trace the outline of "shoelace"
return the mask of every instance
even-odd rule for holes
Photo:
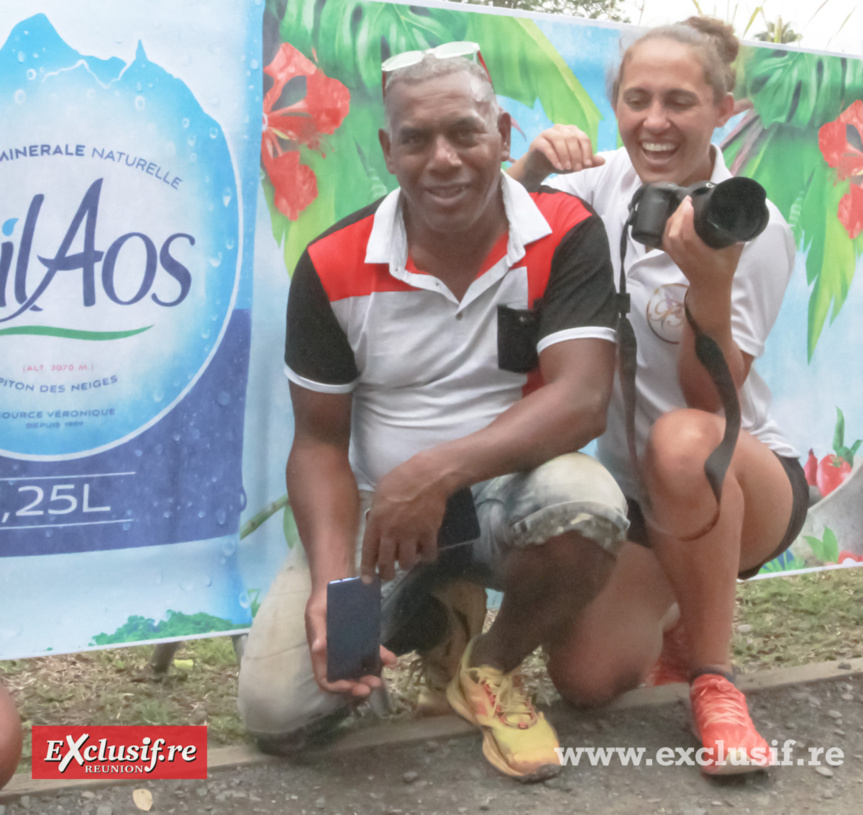
[[[481,669],[473,669],[476,676],[476,680],[483,688],[491,700],[495,716],[506,726],[526,729],[533,725],[538,717],[525,691],[520,683],[520,679],[509,674],[492,674]]]
[[[700,689],[697,693],[700,702],[705,702],[704,697],[709,693],[710,697],[699,711],[704,719],[700,724],[701,729],[716,723],[746,727],[751,727],[751,722],[744,698],[733,686],[723,687],[720,681],[712,682],[705,687]]]

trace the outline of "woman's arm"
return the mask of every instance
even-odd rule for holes
[[[720,345],[736,385],[740,388],[747,377],[753,360],[759,356],[778,315],[794,263],[795,245],[787,225],[774,209],[769,226],[755,241],[719,250],[707,248],[694,232],[692,204],[686,200],[669,220],[662,246],[687,278],[690,284],[686,302],[693,319],[703,331]],[[694,332],[687,324],[682,339],[678,361],[678,379],[689,406],[714,412],[720,408],[719,397],[709,375],[694,354]]]

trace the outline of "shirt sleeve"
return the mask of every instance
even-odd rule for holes
[[[553,256],[551,271],[542,305],[538,347],[539,352],[558,341],[581,338],[598,338],[616,341],[617,304],[608,241],[603,223],[594,212],[587,218],[568,231],[560,242]]]
[[[611,163],[615,156],[615,151],[610,152],[601,152],[597,154],[605,159],[605,163],[596,167],[583,169],[577,172],[555,174],[546,179],[545,185],[578,197],[585,201],[589,205],[598,209],[596,198],[597,191],[609,186],[610,178]]]
[[[764,350],[766,340],[777,318],[794,265],[796,249],[791,231],[778,211],[770,204],[771,216],[769,224],[763,233],[744,247],[734,279],[732,290],[732,336],[740,349],[755,358],[760,357]]]
[[[286,373],[289,379],[299,385],[319,392],[344,393],[351,392],[359,375],[354,356],[344,331],[336,318],[324,288],[308,252],[304,251],[298,263],[291,282],[287,308],[285,353]]]

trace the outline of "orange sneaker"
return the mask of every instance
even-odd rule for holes
[[[489,666],[470,667],[470,656],[476,637],[468,645],[462,657],[458,672],[446,689],[447,699],[458,714],[483,730],[483,754],[496,769],[523,782],[539,781],[556,775],[562,770],[558,753],[559,743],[555,731],[542,714],[535,711],[516,671],[506,673]]]
[[[698,676],[691,682],[690,695],[694,732],[708,751],[705,762],[701,764],[702,772],[707,775],[728,775],[746,773],[766,768],[773,763],[769,746],[756,730],[748,711],[745,696],[728,679],[718,674],[706,673]]]
[[[676,683],[688,683],[690,674],[690,650],[687,636],[683,623],[679,622],[664,633],[662,650],[659,658],[644,680],[645,684],[651,686],[658,686]]]

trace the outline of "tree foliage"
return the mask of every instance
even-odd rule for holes
[[[851,227],[858,216],[853,207],[859,194],[858,174],[838,174],[835,153],[852,161],[862,155],[856,114],[863,98],[863,62],[788,49],[744,46],[738,61],[738,80],[735,92],[740,99],[748,99],[752,107],[722,144],[725,159],[732,173],[752,177],[763,185],[792,228],[800,250],[805,252],[807,281],[811,287],[807,332],[807,350],[810,361],[824,326],[835,320],[846,300],[863,247],[863,236]],[[835,145],[821,137],[824,128],[830,124],[842,143]]]
[[[283,149],[298,150],[301,164],[310,167],[318,181],[316,197],[303,211],[300,218],[292,222],[275,204],[275,186],[266,172],[263,177],[263,191],[272,217],[273,235],[283,248],[286,268],[291,271],[308,243],[338,220],[383,195],[397,183],[387,170],[378,142],[378,129],[383,119],[381,91],[381,62],[391,55],[411,50],[423,50],[445,42],[466,40],[483,43],[483,55],[498,94],[532,109],[538,103],[552,122],[575,125],[595,138],[602,114],[534,20],[521,16],[476,13],[466,14],[468,7],[439,8],[352,0],[336,2],[297,0],[266,0],[265,27],[277,31],[264,40],[265,72],[285,42],[309,59],[325,77],[336,77],[350,92],[350,113],[334,133],[321,134],[324,151],[310,150],[305,144],[283,145]]]
[[[760,41],[781,44],[792,44],[798,42],[803,39],[803,34],[796,32],[793,28],[791,23],[784,21],[780,15],[775,21],[766,21],[766,30],[758,33],[754,35],[754,39]]]
[[[483,5],[494,5],[502,8],[533,12],[562,14],[584,18],[626,23],[631,21],[624,9],[622,0],[463,0],[461,1]]]

